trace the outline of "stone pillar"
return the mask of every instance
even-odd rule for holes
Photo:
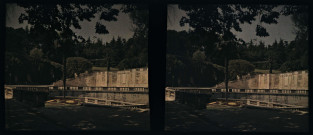
[[[109,87],[109,73],[110,72],[106,71],[106,86]]]
[[[268,103],[268,107],[273,108],[273,103]]]
[[[248,98],[247,103],[247,105],[250,105],[250,100]]]
[[[106,105],[111,105],[111,101],[106,101]]]
[[[268,84],[267,89],[271,89],[271,84],[272,86],[271,81],[271,74],[267,74],[267,82]]]
[[[85,103],[88,103],[88,99],[89,98],[85,97]]]

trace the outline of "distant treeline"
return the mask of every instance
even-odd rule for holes
[[[60,48],[52,43],[43,44],[39,42],[37,44],[33,41],[41,37],[31,37],[33,36],[28,28],[25,29],[19,28],[20,29],[6,28],[5,72],[5,84],[50,84],[61,79],[62,79],[62,70],[63,65],[62,56]],[[66,53],[68,57],[67,60],[67,77],[74,77],[75,73],[79,74],[80,72],[91,71],[92,66],[111,67],[122,69],[145,67],[148,65],[148,61],[147,38],[138,36],[137,37],[133,37],[127,40],[119,37],[115,38],[108,42],[104,43],[99,39],[95,42],[92,42],[89,38],[84,42],[80,42],[70,41],[69,45],[70,49]],[[102,59],[100,60],[94,60],[96,59]]]

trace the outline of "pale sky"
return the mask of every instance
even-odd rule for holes
[[[89,36],[91,40],[96,41],[98,37],[99,38],[103,40],[103,42],[109,42],[113,37],[117,38],[119,36],[123,38],[128,39],[132,37],[133,36],[133,32],[131,31],[132,27],[132,23],[131,20],[128,15],[122,12],[119,12],[119,14],[117,18],[118,21],[114,21],[110,22],[101,21],[106,27],[109,32],[109,34],[101,35],[95,33],[95,24],[99,15],[99,14],[93,19],[90,22],[86,21],[80,22],[82,29],[73,29],[73,31],[78,35],[80,35],[83,36],[86,40]],[[24,29],[27,25],[26,21],[22,24],[19,24],[18,19],[20,14],[24,12],[24,8],[19,7],[15,4],[7,4],[7,8],[6,25],[8,27],[19,28],[23,27]],[[114,5],[113,8],[115,8],[119,9],[122,5]]]
[[[294,25],[293,24],[290,16],[280,16],[277,24],[273,24],[269,25],[264,23],[262,24],[266,29],[270,36],[266,37],[257,37],[255,31],[257,23],[258,25],[259,20],[260,19],[256,18],[256,21],[251,24],[240,24],[241,28],[242,28],[242,32],[233,32],[236,34],[237,38],[240,38],[247,42],[248,42],[252,39],[258,43],[259,40],[264,41],[266,45],[271,44],[275,41],[275,38],[278,42],[281,38],[282,39],[286,41],[290,41],[294,40],[295,36],[294,32],[293,34],[294,29]],[[190,28],[187,24],[183,27],[181,27],[179,23],[181,17],[183,16],[187,16],[185,12],[179,9],[178,10],[178,5],[168,5],[168,12],[167,29],[169,30],[173,30],[180,31],[184,30],[188,31]]]

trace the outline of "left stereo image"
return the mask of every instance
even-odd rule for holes
[[[6,4],[5,45],[5,62],[4,66],[5,74],[5,130],[10,131],[85,131],[150,131],[149,91],[148,82],[148,28],[149,14],[148,5],[140,4],[117,4],[99,3],[95,4],[67,3],[53,3],[39,4],[12,3]]]

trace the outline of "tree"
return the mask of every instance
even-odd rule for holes
[[[285,42],[281,39],[279,42],[279,43],[275,40],[273,44],[270,46],[268,46],[267,51],[265,54],[268,60],[268,66],[267,66],[269,69],[269,73],[272,73],[272,70],[275,69],[279,69],[279,68],[286,60],[286,52],[285,50],[286,46]]]
[[[166,79],[166,85],[169,86],[179,86],[179,85],[181,82],[182,74],[178,74],[182,72],[183,72],[186,67],[185,63],[180,59],[171,54],[167,54],[166,57],[166,74],[167,72]]]
[[[59,47],[62,53],[63,65],[63,74],[64,96],[65,99],[66,81],[66,64],[67,52],[71,52],[70,48],[73,43],[71,39],[76,39],[73,41],[84,40],[82,37],[78,36],[74,33],[72,29],[81,29],[79,22],[84,20],[91,21],[92,18],[95,18],[95,14],[100,13],[99,20],[95,25],[96,33],[103,34],[109,33],[105,26],[99,22],[100,20],[111,21],[117,21],[116,17],[118,14],[119,10],[113,9],[111,4],[100,4],[102,5],[90,4],[85,5],[77,4],[71,4],[67,3],[61,4],[28,4],[22,3],[18,5],[25,9],[26,14],[22,13],[19,18],[19,22],[22,23],[25,21],[32,26],[31,32],[36,35],[40,36],[44,45],[50,47],[54,45]]]
[[[59,64],[46,58],[46,54],[43,52],[42,45],[33,41],[37,39],[30,39],[32,38],[29,31],[26,29],[19,28],[17,29],[10,28],[6,28],[6,42],[5,47],[6,45],[5,60],[6,64],[5,69],[5,77],[6,84],[49,84],[61,78],[60,74],[61,74],[62,65]],[[45,76],[44,78],[41,76]]]
[[[295,30],[296,35],[297,33],[296,39],[308,39],[308,21],[309,17],[308,12],[309,11],[308,6],[290,5],[285,5],[281,11],[282,14],[286,16],[290,15],[292,16],[292,20],[296,29]]]
[[[120,9],[125,13],[129,13],[129,16],[133,23],[134,24],[132,30],[134,33],[133,38],[129,39],[125,45],[125,49],[127,50],[127,53],[125,53],[124,61],[123,62],[136,60],[137,62],[130,67],[132,68],[136,68],[146,66],[148,66],[148,37],[149,17],[149,9],[147,5],[135,4],[137,5],[131,4],[127,5],[125,5]]]
[[[30,54],[30,58],[31,56],[34,61],[34,64],[37,65],[38,65],[38,70],[40,70],[39,62],[40,62],[43,57],[43,53],[41,49],[35,48],[31,50],[29,56]]]
[[[75,72],[78,76],[80,73],[84,73],[86,71],[90,72],[92,68],[92,63],[88,60],[84,58],[80,57],[69,57],[66,64],[67,64],[67,76],[70,77],[74,77]]]
[[[255,67],[253,64],[245,60],[239,59],[235,59],[237,60],[230,60],[229,65],[230,79],[236,79],[237,76],[239,76],[239,78],[242,78],[243,75],[247,75],[248,73],[252,73],[254,71]]]
[[[29,49],[28,51],[30,45],[29,41],[29,37],[27,33],[24,29],[20,28],[19,29],[15,29],[8,27],[6,29],[6,42],[5,47],[6,45],[5,58],[5,78],[6,84],[18,84],[27,83],[27,70],[31,64],[31,59],[28,54],[29,54]]]
[[[135,4],[137,5],[131,4],[130,4],[122,7],[121,10],[125,13],[129,13],[129,17],[130,17],[134,25],[133,28],[134,33],[134,37],[138,37],[142,36],[145,38],[147,38],[148,34],[149,20],[149,12],[148,7],[147,5]]]
[[[25,30],[21,28],[17,29],[14,29],[10,27],[7,27],[6,30],[6,52],[15,52],[21,54],[27,55],[28,54],[30,49],[28,48],[31,46],[30,41],[31,41],[28,34]]]
[[[126,41],[121,38],[122,37],[117,37],[117,39],[113,38],[110,42],[105,45],[105,49],[103,50],[103,54],[105,54],[104,58],[105,57],[107,61],[107,65],[108,69],[111,67],[116,67],[116,66],[120,68],[124,68],[124,64],[119,65],[119,64],[125,57],[125,51],[128,51],[124,49]],[[124,63],[125,65],[125,62]]]
[[[281,71],[283,72],[287,72],[299,70],[302,70],[303,68],[301,65],[301,61],[299,60],[291,60],[293,61],[288,61],[282,64],[280,68]]]
[[[205,53],[204,52],[204,51],[197,50],[197,51],[193,53],[193,57],[192,57],[194,61],[203,62],[205,61],[206,57]]]
[[[30,56],[34,58],[35,59],[41,59],[43,57],[43,53],[41,49],[35,48],[33,48],[30,52]]]
[[[308,38],[308,24],[309,16],[308,11],[308,6],[290,5],[286,5],[281,12],[284,15],[290,15],[292,16],[292,20],[294,24],[295,28],[295,32],[296,36],[295,40],[291,42],[287,48],[288,52],[288,54],[287,61],[283,64],[282,64],[280,68],[284,71],[290,71],[290,69],[297,70],[307,70],[308,68],[308,56],[309,52],[308,43],[309,45]],[[293,64],[297,64],[298,65],[293,65]]]
[[[202,30],[222,35],[225,40],[234,39],[235,35],[231,31],[231,29],[241,32],[242,30],[239,24],[246,23],[250,24],[254,21],[256,16],[260,15],[261,19],[260,21],[268,24],[277,23],[277,19],[280,15],[278,11],[273,11],[274,5],[249,5],[238,4],[234,5],[191,5],[193,6],[185,5],[179,5],[179,8],[185,11],[188,17],[182,17],[179,23],[183,26],[187,23],[192,27],[193,27],[195,31]],[[268,36],[266,29],[260,25],[257,25],[256,32],[256,36]]]
[[[180,21],[180,25],[183,26],[186,24],[195,29],[192,31],[205,31],[209,33],[215,33],[220,40],[218,44],[221,52],[223,52],[225,59],[225,76],[226,98],[227,101],[228,81],[228,63],[229,55],[233,53],[231,48],[236,45],[239,41],[233,33],[232,30],[241,32],[242,30],[239,24],[247,23],[251,24],[252,21],[254,21],[256,16],[260,15],[260,22],[269,23],[267,24],[277,23],[277,18],[279,17],[280,13],[276,11],[272,11],[275,6],[269,5],[244,5],[237,4],[235,5],[195,5],[191,6],[187,5],[179,5],[179,9],[185,10],[188,17],[182,17]],[[269,36],[265,28],[259,24],[256,28],[256,36]]]
[[[196,51],[191,44],[190,41],[197,41],[196,39],[194,40],[189,38],[191,37],[191,33],[188,33],[185,31],[178,32],[173,30],[168,30],[167,33],[167,54],[180,55],[178,56],[188,57],[192,57],[193,52]]]

